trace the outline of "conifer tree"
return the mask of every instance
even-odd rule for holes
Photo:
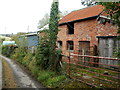
[[[60,72],[60,64],[61,56],[61,52],[60,50],[56,50],[56,43],[58,31],[58,24],[59,16],[58,12],[59,14],[58,5],[58,0],[54,0],[52,4],[50,16],[49,25],[49,30],[43,30],[42,32],[44,33],[40,39],[39,44],[37,48],[36,57],[36,63],[38,66],[39,64],[42,69],[47,69],[58,72],[59,70]]]
[[[58,25],[59,15],[58,4],[59,4],[58,0],[53,0],[53,2],[51,8],[50,16],[49,27],[49,36],[50,42],[49,40],[50,52],[49,61],[50,69],[55,70],[56,72],[57,66],[57,62],[58,64],[57,59],[55,54],[56,52],[56,48],[55,50],[56,46],[56,43],[58,31]]]

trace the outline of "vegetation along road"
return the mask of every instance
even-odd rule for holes
[[[12,60],[9,59],[5,57],[0,55],[1,59],[2,59],[3,73],[2,72],[3,76],[3,78],[2,82],[3,80],[2,85],[3,83],[2,88],[45,88],[43,86],[36,81],[29,75],[18,65]]]

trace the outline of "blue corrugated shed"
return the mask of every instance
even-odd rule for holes
[[[20,45],[28,46],[30,48],[34,47],[32,46],[37,46],[39,41],[39,35],[38,37],[37,33],[33,33],[29,34],[21,35],[19,39]]]

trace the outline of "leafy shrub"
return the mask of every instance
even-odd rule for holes
[[[8,57],[10,57],[13,53],[14,55],[14,53],[16,46],[14,45],[3,45],[2,48],[2,54]]]
[[[12,55],[12,58],[16,60],[21,63],[22,63],[23,58],[26,56],[27,52],[28,51],[24,48],[17,47],[19,48],[15,49],[15,53],[16,54]]]
[[[28,68],[32,73],[35,77],[38,77],[38,75],[40,71],[40,67],[39,66],[35,64],[35,60],[36,61],[34,57],[33,57],[28,66]]]
[[[48,36],[47,35],[43,35],[40,39],[39,44],[37,48],[37,51],[35,56],[36,58],[36,64],[38,65],[43,69],[47,69],[49,66],[48,62],[49,64],[49,53],[50,55],[49,48],[50,48],[49,45]],[[47,31],[44,31],[44,34],[48,34]]]
[[[50,52],[51,47],[50,47],[49,43],[50,44],[48,37],[48,36],[45,36],[45,35],[41,37],[39,44],[37,48],[37,51],[35,56],[36,58],[36,64],[40,66],[41,68],[45,70],[53,68],[52,66],[54,63],[55,68],[54,66],[54,70],[59,72],[60,70],[60,66],[61,68],[60,64],[61,58],[62,60],[61,50],[55,50],[55,58],[51,58],[54,60],[50,61],[50,54],[53,52]],[[48,34],[47,30],[46,32],[43,33],[46,33],[48,35]]]
[[[120,47],[116,48],[118,49],[115,49],[113,55],[114,53],[114,57],[116,57],[120,58]]]
[[[56,61],[55,59],[56,65],[56,71],[59,72],[61,71],[61,66],[60,62],[62,62],[62,51],[63,50],[59,49],[55,51]]]
[[[23,59],[22,62],[23,65],[28,66],[30,62],[31,60],[32,62],[33,54],[31,53],[27,53]]]

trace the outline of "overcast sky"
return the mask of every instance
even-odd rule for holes
[[[51,5],[53,0],[0,0],[0,34],[7,33],[13,33],[22,32],[33,31],[37,31],[37,28],[39,20],[42,19],[45,14],[50,12]],[[83,8],[84,6],[81,5],[81,0],[59,0],[59,10],[62,11],[71,11]],[[28,28],[29,25],[29,30]]]

